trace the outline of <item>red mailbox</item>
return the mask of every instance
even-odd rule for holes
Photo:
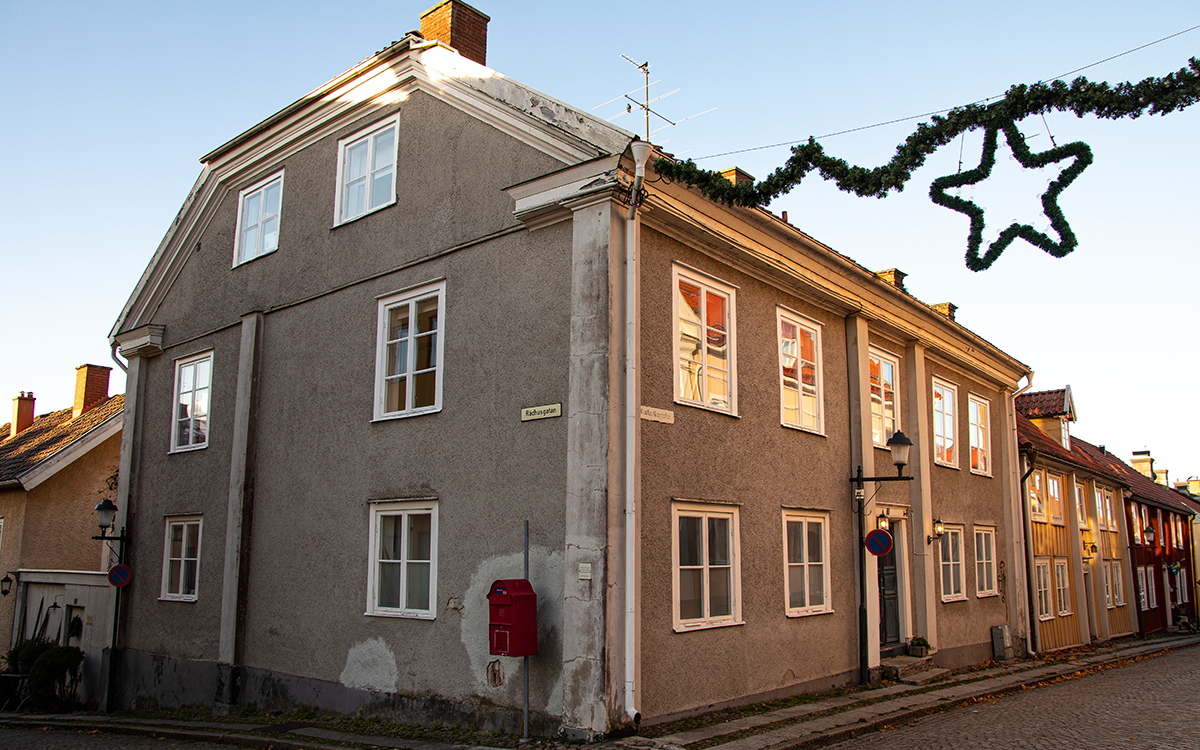
[[[489,629],[490,655],[527,656],[537,654],[537,597],[528,579],[507,579],[492,582],[488,596],[490,615]]]

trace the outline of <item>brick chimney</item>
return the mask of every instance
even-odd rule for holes
[[[957,306],[949,302],[944,302],[930,305],[930,308],[948,318],[949,320],[954,321],[957,308]]]
[[[751,183],[755,182],[755,178],[748,173],[737,167],[731,167],[719,172],[719,174],[734,185],[739,185],[747,182]]]
[[[908,274],[895,268],[877,272],[874,274],[884,281],[902,291],[906,291],[904,283],[904,279]]]
[[[482,65],[486,65],[487,27],[490,18],[476,9],[459,0],[445,0],[421,14],[420,34],[427,40],[443,42],[458,51],[461,55]]]
[[[84,364],[77,368],[74,404],[72,415],[72,419],[78,418],[82,414],[108,398],[108,390],[111,367]]]
[[[13,413],[9,438],[15,437],[30,426],[34,420],[34,407],[35,401],[33,392],[21,392],[19,396],[13,399]]]
[[[1154,480],[1155,474],[1153,466],[1154,462],[1148,449],[1142,451],[1133,451],[1130,463],[1134,469],[1143,475]]]

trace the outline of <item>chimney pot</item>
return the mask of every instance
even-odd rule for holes
[[[72,419],[77,418],[81,415],[108,398],[109,377],[111,372],[111,367],[84,364],[77,368],[74,405],[72,413]]]
[[[440,41],[452,47],[461,55],[482,65],[486,65],[487,26],[490,18],[476,9],[459,0],[445,0],[421,14],[420,36],[429,41]]]
[[[30,426],[34,420],[34,407],[35,401],[33,392],[22,392],[19,396],[13,399],[13,416],[11,421],[9,438],[15,437]]]

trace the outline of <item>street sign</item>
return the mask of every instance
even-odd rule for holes
[[[108,571],[108,579],[111,584],[116,587],[122,587],[126,585],[130,582],[132,574],[131,569],[127,566],[123,564],[116,564]]]
[[[865,539],[866,550],[877,556],[887,555],[892,549],[893,545],[893,538],[887,530],[881,529],[874,529],[868,533]]]

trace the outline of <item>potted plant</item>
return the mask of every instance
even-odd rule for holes
[[[931,647],[928,641],[923,636],[916,636],[909,640],[907,651],[910,656],[921,658],[928,656]]]

